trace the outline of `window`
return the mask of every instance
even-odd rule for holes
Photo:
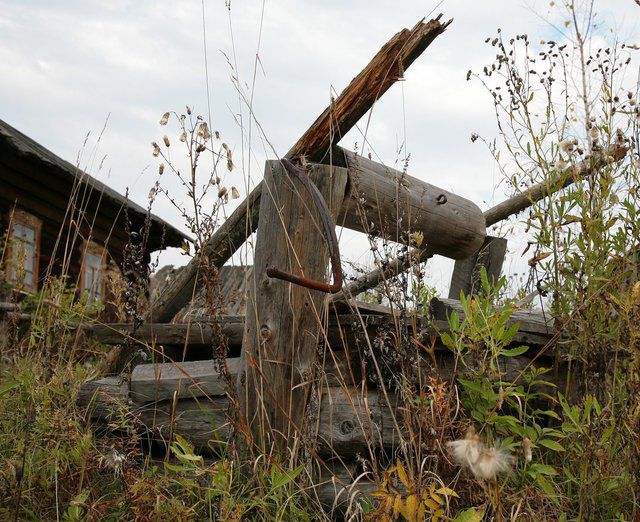
[[[94,243],[90,242],[83,248],[84,255],[81,280],[81,290],[87,292],[88,301],[101,301],[104,294],[105,251],[103,247]]]
[[[9,279],[16,284],[23,286],[25,290],[34,292],[37,290],[39,249],[41,222],[36,217],[21,210],[15,210],[10,220],[12,224],[11,229],[11,237],[9,275]]]

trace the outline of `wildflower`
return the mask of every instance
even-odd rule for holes
[[[206,141],[210,139],[211,135],[206,122],[204,122],[199,125],[197,133],[199,137]]]
[[[100,457],[100,462],[102,466],[109,468],[113,470],[116,477],[120,476],[122,473],[123,467],[126,460],[126,455],[118,452],[115,448],[111,448],[111,450],[106,454]]]
[[[417,232],[413,232],[410,237],[411,237],[412,241],[417,247],[421,246],[424,240],[424,235],[422,232],[418,231]]]
[[[568,153],[572,152],[574,148],[574,141],[569,139],[566,139],[559,143],[560,148],[563,152]]]
[[[160,120],[159,124],[163,126],[165,125],[169,122],[168,121],[170,114],[169,112],[165,112]]]
[[[512,466],[512,457],[510,453],[500,448],[492,447],[488,447],[483,443],[473,427],[471,427],[467,432],[464,439],[452,441],[447,443],[454,459],[459,466],[468,468],[473,474],[477,478],[488,480],[494,478],[497,474],[506,472]]]
[[[496,404],[497,409],[501,409],[503,405],[504,401],[505,394],[504,389],[502,385],[500,385],[499,390],[498,399],[497,406]]]
[[[527,462],[531,462],[532,460],[532,443],[530,439],[526,437],[525,437],[522,442],[522,446],[525,460]]]
[[[556,161],[555,166],[556,170],[561,171],[565,170],[567,168],[568,164],[562,157],[558,157],[560,158]]]

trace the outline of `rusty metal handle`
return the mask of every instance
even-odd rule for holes
[[[333,294],[337,293],[342,289],[343,277],[338,242],[335,230],[335,226],[326,202],[324,198],[314,183],[310,181],[305,172],[286,158],[281,160],[281,162],[288,174],[297,178],[304,186],[311,196],[322,223],[323,232],[329,251],[334,283],[330,284],[285,272],[273,266],[268,267],[266,272],[269,277],[276,278],[307,288]]]

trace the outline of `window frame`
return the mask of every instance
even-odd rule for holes
[[[10,243],[7,252],[7,258],[11,264],[8,271],[7,276],[8,280],[16,285],[20,285],[25,290],[33,293],[37,292],[40,273],[39,266],[40,256],[41,250],[40,246],[41,238],[42,220],[30,213],[24,210],[15,208],[9,213],[9,231]],[[23,281],[19,281],[16,273],[14,276],[13,257],[13,247],[15,231],[14,230],[17,223],[34,231],[34,248],[33,271],[33,284],[27,284]]]
[[[105,247],[93,241],[84,240],[82,247],[82,260],[80,270],[80,294],[87,292],[89,301],[104,302],[106,289],[106,274],[107,262],[106,264],[107,251]],[[100,258],[101,262],[100,271],[101,276],[100,287],[100,295],[99,299],[95,299],[95,296],[91,295],[91,289],[88,288],[86,275],[87,261],[88,254],[94,255]]]

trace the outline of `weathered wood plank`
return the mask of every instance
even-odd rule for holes
[[[130,387],[131,400],[136,404],[142,404],[169,399],[175,395],[178,399],[197,397],[205,398],[224,395],[227,391],[227,384],[217,362],[213,360],[206,360],[202,361],[189,361],[177,363],[144,364],[136,366],[131,374]],[[226,362],[232,381],[235,381],[240,369],[240,358],[228,358]]]
[[[288,157],[304,157],[312,161],[317,161],[327,154],[333,144],[338,142],[394,83],[400,79],[411,64],[450,23],[440,23],[439,17],[426,23],[420,22],[411,30],[405,29],[397,34],[380,50],[363,70],[325,110],[292,148]],[[262,192],[261,182],[209,240],[203,252],[216,267],[220,268],[258,227],[258,209]],[[193,294],[198,274],[200,258],[193,258],[172,284],[162,293],[145,316],[145,320],[161,322],[170,320],[190,299]]]
[[[507,240],[502,238],[487,236],[481,247],[478,251],[468,258],[456,261],[450,284],[449,299],[460,299],[460,294],[469,295],[475,294],[479,292],[481,288],[481,283],[480,272],[483,267],[486,271],[489,280],[493,285],[500,277],[507,247]]]
[[[261,201],[260,216],[261,226],[257,236],[254,257],[253,281],[250,282],[246,306],[247,312],[242,352],[242,371],[238,384],[238,395],[241,409],[257,443],[268,443],[260,438],[271,433],[276,439],[269,442],[292,448],[297,434],[301,433],[307,401],[312,385],[312,377],[324,307],[325,294],[267,276],[267,268],[273,266],[290,273],[319,281],[326,281],[329,256],[320,221],[312,196],[299,180],[289,176],[281,162],[267,162],[264,183],[265,196]],[[347,169],[315,165],[310,168],[309,178],[317,187],[327,204],[328,213],[335,219],[342,205],[348,180]]]
[[[122,323],[99,325],[86,325],[82,328],[91,333],[101,342],[107,344],[121,344],[129,337],[133,337],[142,344],[171,345],[184,346],[185,341],[191,350],[201,347],[211,347],[217,339],[211,324],[201,320],[190,324],[156,323],[144,324],[138,327],[132,336],[134,328],[132,324]],[[396,325],[388,308],[386,316],[379,313],[375,315],[354,313],[350,314],[330,315],[327,333],[327,339],[331,348],[340,349],[350,345],[355,335],[361,332],[361,323],[365,324],[369,336],[374,336],[379,327]],[[548,315],[545,322],[542,312],[523,310],[515,313],[512,322],[521,321],[521,330],[516,334],[514,342],[538,346],[546,344],[552,332],[552,322]],[[439,331],[449,331],[447,314],[454,310],[461,311],[460,307],[452,300],[439,299],[433,302],[432,312],[435,318],[432,323],[426,317],[418,318],[417,325],[424,341]],[[243,338],[244,316],[223,316],[218,319],[230,347],[240,346]],[[375,311],[380,312],[381,307],[377,307]]]
[[[147,344],[184,345],[211,345],[216,337],[213,326],[210,322],[195,321],[185,324],[163,323],[144,323],[136,327],[130,323],[117,323],[89,325],[85,327],[90,332],[101,342],[107,344],[121,344],[128,338],[133,338]],[[222,334],[226,336],[230,344],[241,345],[244,326],[244,316],[221,316],[220,321]]]
[[[550,315],[535,311],[527,310],[520,310],[513,313],[507,325],[511,325],[519,321],[520,325],[519,332],[539,335],[547,337],[553,335],[553,321]],[[437,320],[445,321],[452,311],[456,311],[462,320],[465,316],[460,301],[454,299],[434,298],[430,303],[432,312]]]
[[[205,400],[191,399],[180,399],[174,404],[173,400],[167,400],[156,403],[151,403],[139,408],[136,412],[138,419],[147,430],[152,433],[153,439],[168,443],[178,434],[182,436],[200,450],[206,450],[217,443],[226,443],[231,432],[231,425],[227,414],[229,406],[228,398],[217,396]]]

